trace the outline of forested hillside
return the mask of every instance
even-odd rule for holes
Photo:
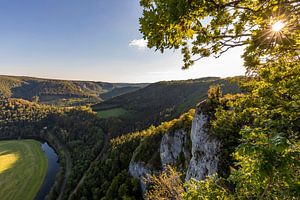
[[[70,106],[75,105],[83,105],[89,103],[96,103],[125,93],[134,91],[140,89],[148,84],[136,84],[114,83],[99,82],[85,81],[79,81],[57,80],[45,79],[26,77],[4,76],[0,76],[0,94],[9,97],[20,98],[32,101],[44,103],[49,104]]]
[[[61,198],[67,196],[73,186],[77,184],[82,175],[88,167],[90,162],[94,159],[102,149],[105,137],[98,120],[97,116],[87,108],[83,107],[79,107],[75,109],[65,109],[56,107],[37,104],[20,99],[14,99],[0,98],[0,139],[25,138],[35,138],[48,141],[55,149],[59,154],[61,169],[56,178],[56,182],[49,195],[49,199],[57,199],[59,195]]]
[[[138,0],[143,11],[139,20],[142,39],[134,39],[129,44],[130,48],[136,46],[140,50],[147,46],[161,52],[180,50],[182,55],[182,68],[188,70],[196,62],[206,57],[219,58],[235,47],[237,51],[224,58],[236,65],[244,65],[245,76],[229,78],[208,77],[193,80],[171,81],[163,81],[151,84],[136,84],[83,81],[54,80],[24,77],[0,76],[0,140],[29,138],[46,141],[58,152],[61,167],[54,184],[46,200],[135,200],[139,199],[158,200],[300,200],[300,17],[300,0],[217,0],[205,1],[175,0]],[[118,30],[132,27],[119,21],[120,14],[112,17],[106,14],[116,13],[114,9],[95,15],[94,11],[85,1],[83,13],[79,5],[71,15],[77,30],[85,24],[81,14],[91,10],[84,32],[99,29],[91,26],[93,21],[106,22],[117,22]],[[124,38],[137,36],[126,29],[126,36],[120,31],[109,32],[104,28],[108,40],[101,44],[111,44],[109,49],[104,45],[102,57],[121,59],[114,63],[121,63],[125,57],[136,58],[122,53],[122,49],[114,50],[122,40],[115,40],[115,36]],[[155,64],[152,59],[159,58],[146,51],[137,52],[128,50],[143,61],[142,55],[149,56],[151,62],[141,66],[153,69]],[[217,74],[238,74],[242,71],[230,71],[234,69],[229,64],[227,73],[222,72]],[[130,72],[133,81],[136,73],[129,70],[117,70],[117,65],[113,72]],[[83,58],[93,58],[85,55],[94,53],[83,49]],[[127,63],[133,63],[135,70],[137,65],[135,61],[129,61],[119,66],[128,67]],[[81,37],[85,43],[83,47],[89,47],[86,37]],[[131,17],[121,20],[134,24]],[[136,14],[137,6],[127,6],[124,11],[134,7]],[[168,53],[163,63],[170,60]],[[170,79],[168,73],[163,79]],[[166,67],[161,72],[165,72],[170,68]],[[48,9],[47,15],[53,11]],[[108,52],[114,55],[103,54]]]
[[[107,132],[115,134],[130,132],[143,129],[152,125],[159,125],[160,122],[170,120],[180,116],[182,113],[186,112],[190,109],[195,107],[197,103],[207,98],[207,91],[211,85],[220,85],[224,94],[230,93],[234,94],[240,92],[237,81],[241,79],[241,77],[223,79],[215,77],[207,77],[209,78],[204,78],[192,80],[174,81],[166,81],[155,83],[137,91],[119,96],[99,104],[92,106],[92,109],[97,112],[100,117],[105,119],[105,124],[102,126],[106,127]]]
[[[113,109],[121,109],[126,115],[111,117],[101,117],[101,110],[97,115],[91,111],[88,107],[66,108],[44,105],[20,99],[2,97],[1,102],[1,111],[0,120],[1,138],[37,138],[47,140],[58,151],[62,168],[56,180],[56,183],[49,195],[50,200],[58,197],[67,199],[77,186],[85,173],[86,178],[83,183],[85,185],[79,187],[79,191],[75,192],[72,198],[82,195],[82,188],[89,187],[88,196],[97,194],[108,198],[113,197],[130,196],[136,199],[141,199],[140,185],[138,181],[128,175],[128,170],[129,162],[131,158],[132,154],[140,143],[141,139],[155,135],[154,140],[161,138],[162,134],[169,131],[183,126],[190,127],[192,112],[186,115],[179,120],[175,120],[164,124],[157,128],[150,128],[149,130],[126,135],[126,130],[131,131],[136,121],[139,123],[144,120],[146,123],[138,127],[141,129],[149,124],[159,124],[163,121],[170,119],[197,104],[199,98],[206,99],[206,91],[210,85],[221,84],[225,91],[234,93],[239,91],[237,83],[217,78],[207,78],[197,80],[162,82],[153,84],[146,88],[129,94],[125,94],[111,100],[112,103],[119,103],[125,107],[113,107]],[[121,140],[125,140],[119,144],[120,138],[114,139],[112,141],[114,147],[107,145],[104,150],[104,155],[96,159],[108,137],[106,133],[112,138],[123,133]],[[13,79],[9,79],[13,86],[21,83]],[[153,141],[150,139],[147,147],[152,148]],[[131,87],[122,83],[122,87],[126,90]],[[124,187],[124,191],[119,194],[119,186]],[[154,164],[157,163],[157,155],[152,159]],[[107,174],[103,178],[99,177],[100,172]],[[152,156],[145,151],[139,156],[147,155]],[[88,185],[98,179],[98,184]],[[128,115],[127,109],[132,107],[130,115]],[[111,186],[106,181],[114,181]],[[131,114],[138,114],[144,113],[136,117]],[[102,166],[97,172],[100,162]],[[172,106],[169,113],[165,112]],[[118,154],[119,150],[125,154]],[[93,159],[96,162],[91,165]],[[113,163],[108,162],[113,159]],[[103,189],[99,190],[100,185]],[[185,120],[189,120],[186,124]],[[114,167],[112,171],[110,167]]]
[[[179,130],[187,130],[187,137],[189,134],[194,112],[194,110],[190,110],[189,112],[183,115],[178,119],[163,123],[157,127],[152,126],[146,130],[135,132],[115,138],[110,141],[110,145],[102,159],[98,161],[90,171],[88,171],[88,176],[84,183],[73,197],[73,199],[78,199],[82,198],[91,199],[142,199],[142,193],[139,180],[132,177],[128,172],[130,163],[135,152],[138,150],[138,155],[135,155],[136,159],[141,159],[156,169],[161,170],[162,166],[159,153],[159,147],[161,138],[166,134],[171,134]]]
[[[145,199],[274,199],[300,199],[300,145],[299,141],[300,131],[299,105],[300,99],[300,61],[299,56],[300,34],[300,2],[291,0],[250,1],[246,0],[238,1],[194,1],[160,0],[152,1],[142,1],[143,15],[140,19],[140,30],[149,47],[160,51],[181,49],[183,59],[182,68],[187,69],[203,57],[226,57],[225,52],[235,47],[243,47],[242,56],[247,77],[242,86],[248,91],[236,97],[234,101],[229,101],[223,108],[221,95],[217,92],[211,93],[209,100],[214,106],[209,115],[205,114],[207,107],[200,108],[194,117],[191,137],[193,141],[191,167],[185,180],[180,180],[180,174],[173,169],[167,168],[165,172],[151,177],[152,186],[146,195]],[[216,168],[220,160],[220,151],[232,151],[233,164],[227,176],[222,176]],[[237,138],[238,145],[221,146],[231,139]],[[211,139],[210,129],[215,137]],[[189,181],[190,176],[196,178]]]

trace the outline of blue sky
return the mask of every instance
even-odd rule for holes
[[[0,4],[0,74],[15,75],[21,75],[50,78],[118,82],[153,82],[163,80],[173,80],[195,78],[210,76],[219,76],[224,77],[245,74],[240,56],[242,49],[235,49],[225,54],[220,59],[209,58],[201,60],[188,70],[181,71],[182,62],[180,52],[167,51],[165,54],[141,47],[139,41],[143,37],[139,32],[138,20],[142,12],[138,0],[16,0],[2,0]]]

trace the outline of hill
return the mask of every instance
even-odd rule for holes
[[[144,163],[160,165],[159,150],[160,141],[163,135],[174,132],[181,129],[190,129],[194,113],[194,110],[190,110],[179,118],[171,121],[162,123],[161,125],[156,127],[152,126],[142,131],[139,131],[117,137],[110,140],[110,145],[107,149],[105,156],[104,154],[105,159],[96,161],[91,170],[87,172],[88,174],[86,180],[75,195],[73,199],[79,199],[83,197],[90,199],[143,199],[139,181],[139,180],[129,175],[129,167],[133,157],[143,160],[148,160]]]
[[[56,180],[48,196],[48,199],[66,199],[62,196],[67,196],[73,186],[76,185],[82,175],[88,167],[90,162],[95,159],[104,146],[106,135],[102,130],[96,114],[91,112],[89,108],[85,107],[64,108],[40,104],[27,101],[22,99],[10,98],[0,98],[0,140],[7,139],[36,139],[48,142],[55,150],[58,154],[61,167],[56,177]]]
[[[97,112],[100,117],[104,118],[107,125],[107,131],[116,134],[129,132],[137,130],[140,130],[152,125],[157,125],[161,122],[170,120],[180,116],[183,113],[188,111],[189,109],[194,108],[197,103],[207,98],[207,92],[210,86],[215,85],[220,85],[224,94],[230,93],[234,94],[240,92],[238,85],[233,81],[237,78],[231,78],[223,79],[216,77],[209,77],[194,80],[172,81],[166,81],[155,83],[136,91],[122,95],[92,106],[92,109]]]
[[[57,80],[36,78],[28,77],[6,76],[0,76],[0,93],[6,97],[20,98],[28,100],[32,100],[37,101],[38,100],[42,103],[49,104],[70,106],[75,105],[79,105],[89,103],[96,103],[125,93],[134,91],[146,86],[148,84],[112,83],[103,82],[81,81]]]

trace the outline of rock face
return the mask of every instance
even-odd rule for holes
[[[209,117],[202,112],[200,105],[195,114],[192,125],[191,139],[192,141],[192,155],[186,176],[186,180],[193,178],[197,180],[202,180],[206,178],[206,176],[217,173],[218,169],[219,158],[221,145],[221,142],[211,136],[210,135],[208,130],[206,126],[209,121]]]
[[[173,133],[168,133],[163,135],[160,146],[160,156],[163,167],[167,165],[173,165],[177,163],[180,158],[180,156],[184,156],[185,160],[189,160],[190,158],[190,153],[188,149],[186,148],[186,144],[189,136],[188,135],[185,130],[177,130]]]
[[[162,166],[163,169],[167,165],[174,165],[181,162],[183,159],[187,166],[190,159],[191,155],[190,151],[188,149],[186,144],[189,139],[189,135],[183,130],[176,130],[176,131],[164,134],[162,137],[160,145],[159,154]],[[130,175],[139,180],[143,194],[145,193],[147,185],[145,178],[147,181],[147,175],[151,174],[155,174],[160,172],[159,170],[151,168],[151,164],[142,162],[136,160],[136,151],[129,165],[129,171]]]
[[[145,193],[146,189],[146,183],[145,179],[147,179],[147,175],[151,174],[152,173],[151,171],[144,163],[140,162],[136,162],[132,160],[130,163],[129,167],[129,171],[130,175],[139,180],[143,194]]]
[[[162,169],[167,165],[175,165],[180,172],[186,175],[186,182],[192,178],[199,180],[204,180],[207,176],[218,172],[220,167],[219,164],[222,143],[210,134],[208,129],[209,117],[201,108],[205,108],[205,102],[203,102],[197,108],[193,119],[191,133],[188,133],[183,129],[176,130],[163,135],[161,140],[159,152],[160,159],[162,164],[161,169]],[[152,169],[149,164],[134,159],[135,155],[130,162],[129,173],[134,177],[140,181],[143,193],[145,193],[147,186],[145,182],[145,177],[147,180],[147,174],[159,173],[159,171]]]

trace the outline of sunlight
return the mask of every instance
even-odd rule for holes
[[[18,155],[14,153],[9,153],[11,154],[0,155],[0,174],[9,169],[13,166],[14,162],[15,164],[19,158],[19,156]]]
[[[282,29],[285,25],[285,23],[284,23],[280,20],[276,22],[272,25],[272,31],[274,32],[278,32],[282,30]]]

